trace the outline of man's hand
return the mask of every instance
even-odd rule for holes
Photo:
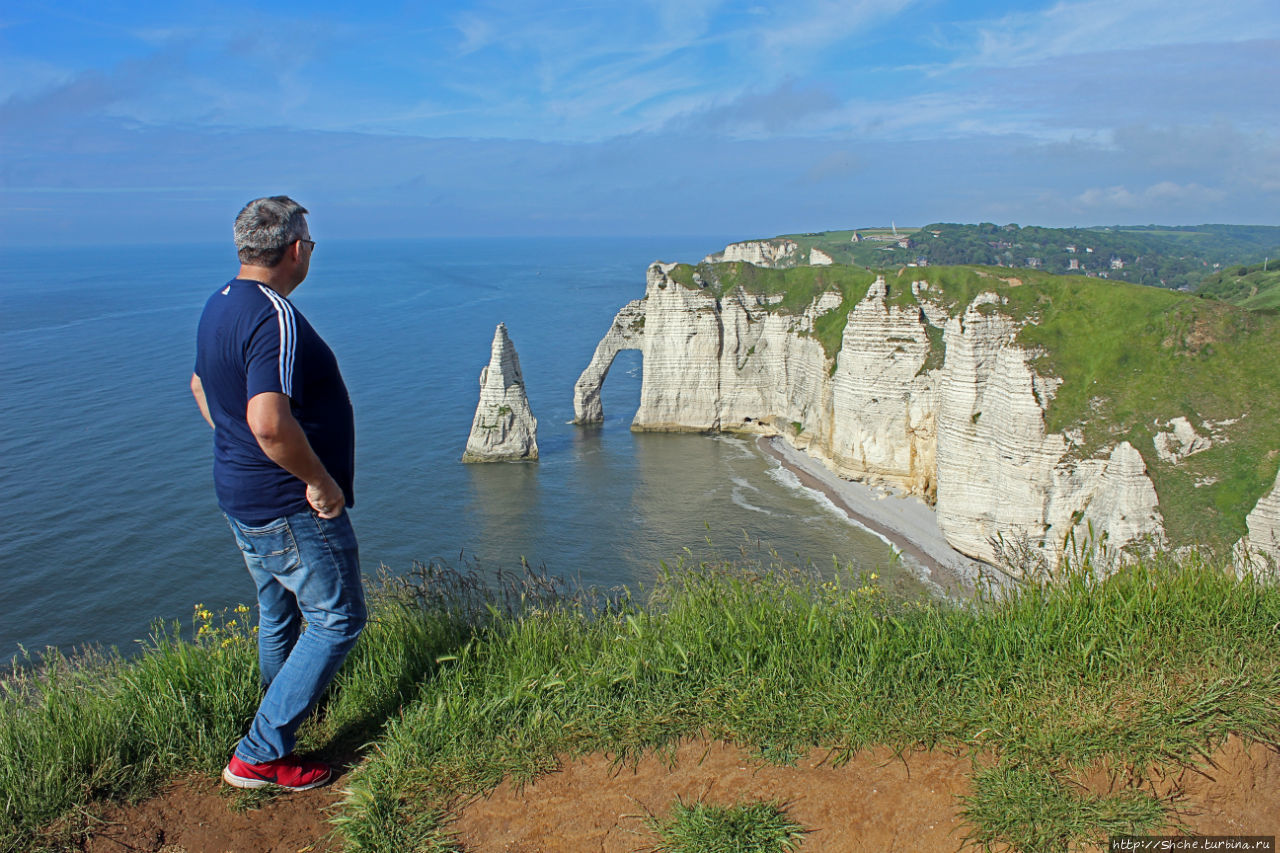
[[[345,505],[345,498],[340,488],[332,478],[328,476],[328,484],[319,486],[307,485],[306,494],[308,502],[321,518],[334,518],[340,515]]]
[[[305,483],[307,501],[322,518],[334,518],[341,514],[346,503],[342,491],[314,452],[304,432],[292,414],[288,396],[278,392],[265,392],[256,395],[248,401],[246,415],[247,422],[259,445],[268,458]]]

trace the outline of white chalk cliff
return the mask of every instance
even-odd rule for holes
[[[518,357],[504,324],[498,324],[491,347],[491,359],[480,375],[480,397],[462,462],[472,462],[536,460],[539,456],[536,438],[537,422],[530,409]]]
[[[1157,455],[1161,460],[1175,464],[1188,456],[1210,449],[1214,443],[1211,439],[1198,434],[1191,423],[1184,417],[1178,417],[1169,422],[1170,431],[1157,432],[1153,440]]]
[[[755,240],[729,244],[721,251],[708,255],[703,259],[703,263],[738,262],[747,262],[759,267],[783,269],[805,264],[816,266],[833,265],[834,259],[826,252],[817,248],[811,248],[807,255],[801,252],[799,244],[786,238],[776,238],[768,240]]]
[[[797,263],[799,245],[793,241],[784,239],[747,241],[729,244],[723,251],[709,255],[703,261],[709,263],[741,261],[764,267],[777,267],[792,266]]]
[[[618,352],[629,349],[640,349],[640,343],[645,317],[645,301],[641,299],[630,302],[617,314],[610,330],[596,347],[592,360],[575,385],[575,423],[584,424],[603,422],[603,412],[600,395],[604,379]]]
[[[927,282],[912,283],[915,301],[891,300],[884,280],[878,280],[851,310],[833,363],[814,334],[816,320],[842,304],[840,293],[823,293],[802,313],[771,310],[773,299],[735,289],[718,298],[709,288],[687,287],[671,277],[674,264],[653,264],[648,271],[645,297],[623,307],[575,387],[575,422],[601,422],[600,388],[617,351],[637,348],[644,354],[641,398],[632,429],[678,431],[734,430],[779,435],[825,462],[837,475],[891,486],[934,502],[939,527],[954,548],[977,559],[996,564],[1007,546],[1056,565],[1066,548],[1090,540],[1115,554],[1128,546],[1162,543],[1165,527],[1143,453],[1125,440],[1086,455],[1078,432],[1046,433],[1045,413],[1061,381],[1035,372],[1035,353],[1016,342],[1019,322],[999,312],[1000,296],[984,292],[967,305],[949,310],[930,296]],[[1249,518],[1251,546],[1280,556],[1280,482]],[[1182,456],[1203,448],[1186,428],[1174,423],[1167,448]],[[931,337],[946,345],[943,361]]]
[[[1237,566],[1241,571],[1250,570],[1262,574],[1274,574],[1280,567],[1280,472],[1271,491],[1260,500],[1246,518],[1248,533],[1237,546]]]

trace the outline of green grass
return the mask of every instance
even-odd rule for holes
[[[668,276],[686,288],[704,291],[716,298],[723,298],[739,287],[749,294],[783,297],[780,303],[768,306],[764,309],[797,314],[806,309],[822,294],[829,291],[838,292],[857,301],[863,297],[876,274],[870,271],[843,265],[823,266],[804,266],[787,269],[760,268],[742,261],[713,264],[676,264]],[[700,278],[704,286],[699,286],[694,278],[695,273]]]
[[[1267,263],[1244,266],[1232,265],[1208,277],[1198,285],[1195,292],[1253,310],[1264,309],[1280,309],[1280,261],[1273,260]]]
[[[781,239],[789,239],[797,243],[799,248],[795,255],[799,263],[807,263],[812,249],[818,249],[831,257],[836,264],[848,264],[867,267],[881,267],[914,261],[918,254],[918,250],[899,248],[895,240],[888,242],[865,239],[870,237],[894,237],[892,228],[868,228],[856,230],[864,238],[863,242],[851,242],[855,230],[840,230],[805,234],[782,235]],[[903,227],[897,229],[897,237],[908,237],[918,229]]]
[[[840,230],[798,234],[788,234],[753,242],[765,242],[780,245],[784,240],[796,244],[796,249],[779,260],[780,265],[796,268],[808,265],[812,250],[817,249],[825,253],[838,265],[851,265],[867,267],[881,267],[913,262],[919,254],[919,250],[902,248],[897,245],[896,239],[913,236],[917,228],[898,228],[896,233],[890,228],[877,228],[855,229],[865,239],[861,242],[852,242],[855,230]],[[893,237],[888,241],[875,239]]]
[[[115,652],[94,651],[69,658],[52,651],[38,660],[29,655],[0,684],[0,850],[29,850],[37,844],[41,828],[64,818],[57,837],[46,838],[47,844],[68,843],[82,826],[85,806],[101,800],[133,800],[151,794],[162,782],[192,772],[216,776],[247,727],[260,699],[254,638],[242,612],[214,614],[198,605],[191,627],[185,636],[178,625],[158,625],[149,644],[127,661]],[[483,621],[478,617],[493,600],[469,577],[424,567],[408,579],[386,579],[370,592],[376,613],[315,716],[299,731],[299,751],[347,749],[364,743],[420,689],[421,681],[437,669],[436,657],[458,646]]]
[[[1231,734],[1272,743],[1280,741],[1279,591],[1194,556],[1152,559],[1097,581],[1087,560],[1046,583],[969,601],[892,600],[874,580],[834,566],[825,578],[784,565],[713,562],[670,570],[646,593],[564,595],[553,585],[525,576],[485,589],[474,576],[433,566],[401,581],[384,581],[374,593],[374,619],[303,737],[303,748],[327,752],[367,744],[365,762],[346,777],[350,791],[334,821],[348,851],[454,850],[448,820],[453,805],[506,779],[527,783],[568,757],[603,750],[625,763],[693,736],[743,744],[765,760],[787,764],[817,746],[840,762],[871,746],[953,748],[975,754],[975,787],[963,805],[977,843],[1052,851],[1119,832],[1140,833],[1169,818],[1170,802],[1150,798],[1133,779],[1105,797],[1080,785],[1092,768],[1168,769],[1192,764]],[[97,801],[143,797],[162,781],[190,772],[216,774],[257,703],[251,634],[227,616],[196,619],[210,630],[190,639],[165,630],[135,659],[99,654],[71,661],[57,656],[7,678],[0,698],[0,848],[20,851],[68,841]],[[62,818],[61,836],[43,829]]]
[[[94,653],[72,660],[52,652],[38,667],[20,670],[4,681],[0,706],[0,785],[4,806],[0,820],[0,844],[16,851],[35,829],[94,799],[139,797],[183,769],[214,774],[221,766],[253,711],[255,653],[242,632],[185,643],[171,630],[159,629],[149,648],[135,661],[127,663],[112,653]]]
[[[804,828],[789,818],[784,807],[776,802],[744,802],[726,806],[697,802],[687,804],[677,798],[666,817],[652,816],[647,823],[660,840],[653,853],[784,853],[798,849],[804,834]]]
[[[1154,227],[1148,226],[1068,228],[1021,227],[1017,225],[934,223],[921,227],[856,229],[863,241],[850,242],[856,231],[846,229],[783,235],[753,242],[793,242],[797,248],[779,261],[786,266],[806,265],[814,248],[825,252],[837,263],[873,268],[889,268],[923,262],[936,266],[967,264],[998,265],[1011,270],[1031,263],[1047,271],[1076,276],[1095,275],[1173,289],[1198,287],[1208,276],[1211,280],[1219,269],[1230,270],[1242,264],[1255,264],[1280,253],[1280,226],[1203,225],[1192,227]],[[908,249],[897,246],[897,239],[908,238]],[[1124,261],[1121,268],[1111,266],[1112,257]],[[1068,267],[1071,259],[1080,265],[1074,272]]]
[[[1280,661],[1274,642],[1280,594],[1191,559],[1182,566],[1160,561],[1130,568],[1101,582],[1089,581],[1087,566],[1054,587],[1029,587],[1009,598],[961,605],[887,601],[878,588],[849,577],[823,582],[782,566],[769,570],[710,564],[667,575],[643,604],[631,598],[539,608],[513,620],[496,622],[450,661],[416,704],[387,726],[376,755],[351,778],[352,795],[339,819],[353,850],[386,850],[397,844],[447,844],[441,818],[450,802],[488,790],[505,777],[524,784],[557,766],[562,757],[604,750],[624,763],[688,737],[718,738],[747,746],[766,759],[788,763],[815,746],[833,750],[838,761],[876,743],[908,748],[943,745],[994,752],[1007,772],[979,788],[968,808],[981,840],[1016,840],[1033,831],[1052,838],[1095,839],[1119,827],[1135,833],[1149,826],[1155,812],[1141,800],[1074,801],[1063,793],[1073,776],[1102,760],[1136,768],[1191,761],[1231,732],[1273,743],[1280,732]],[[1027,791],[1062,808],[1034,819],[1026,812]]]
[[[965,816],[980,828],[970,838],[980,845],[1008,844],[1018,851],[1067,850],[1073,842],[1083,839],[1101,839],[1109,836],[1150,834],[1168,820],[1163,805],[1147,790],[1129,789],[1107,796],[1092,794],[1045,769],[1003,764],[976,775],[973,794],[965,799]]]

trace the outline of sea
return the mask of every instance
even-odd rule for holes
[[[580,585],[644,591],[666,566],[724,557],[769,555],[825,573],[835,565],[910,579],[918,570],[743,438],[720,435],[632,433],[644,368],[639,351],[620,353],[603,387],[604,425],[588,428],[571,425],[573,385],[620,307],[644,293],[646,267],[655,260],[695,262],[731,241],[729,237],[329,241],[320,235],[310,274],[291,299],[336,352],[355,408],[357,434],[356,504],[351,511],[366,574],[408,572],[416,562],[436,561],[485,573],[531,566]],[[196,604],[215,610],[253,601],[253,587],[213,495],[211,435],[189,393],[196,323],[206,298],[235,275],[238,261],[228,244],[0,249],[0,555],[0,660],[53,648],[116,647],[127,656],[162,623],[189,622]],[[506,323],[520,360],[538,431],[538,463],[461,464],[479,394],[479,382],[497,323]]]

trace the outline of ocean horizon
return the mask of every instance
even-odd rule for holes
[[[373,241],[327,240],[321,232],[309,278],[290,298],[333,347],[351,393],[357,424],[356,504],[352,511],[365,573],[408,571],[416,561],[516,570],[525,562],[584,586],[641,588],[652,583],[663,565],[751,548],[826,572],[835,563],[911,577],[913,568],[745,439],[729,436],[631,433],[643,368],[640,352],[620,353],[604,386],[604,425],[573,426],[572,386],[620,307],[644,294],[645,268],[654,260],[695,262],[733,238],[438,239]],[[237,272],[230,240],[222,244],[0,250],[0,394],[4,516],[11,521],[0,555],[9,582],[1,595],[0,654],[106,645],[128,651],[150,634],[156,621],[188,620],[196,603],[215,610],[253,601],[252,585],[212,493],[210,435],[187,390],[194,358],[194,329],[205,299]],[[505,322],[522,365],[531,407],[539,422],[537,463],[461,464],[494,329]]]

